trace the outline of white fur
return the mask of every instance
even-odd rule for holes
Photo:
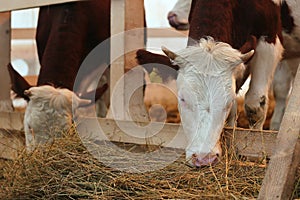
[[[190,164],[194,165],[192,158],[196,155],[199,159],[203,159],[208,155],[212,155],[221,154],[221,148],[218,142],[225,122],[235,99],[234,70],[243,63],[241,59],[242,55],[239,51],[234,49],[228,44],[220,42],[214,42],[212,38],[208,40],[200,40],[199,46],[189,47],[181,51],[176,53],[178,55],[174,61],[180,68],[177,80],[179,109],[183,127],[188,139],[188,145],[186,149],[186,157]]]
[[[24,122],[26,141],[26,146],[28,150],[33,150],[38,144],[42,144],[53,140],[53,138],[59,136],[70,129],[72,125],[72,110],[77,108],[80,104],[90,103],[90,100],[82,100],[77,97],[73,92],[67,89],[57,89],[51,86],[40,86],[38,87],[33,87],[26,91],[25,91],[30,98],[30,100],[26,109],[25,114]]]

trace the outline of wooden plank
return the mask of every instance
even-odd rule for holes
[[[188,37],[188,31],[179,31],[173,28],[147,28],[147,37],[150,38],[154,38],[177,37]]]
[[[10,81],[9,74],[7,69],[7,65],[10,61],[10,52],[11,48],[10,39],[10,27],[11,21],[10,16],[11,16],[10,12],[6,12],[4,13],[0,13],[0,72],[1,76],[0,81],[0,111],[11,111],[13,110],[12,103],[10,99]]]
[[[183,37],[187,37],[188,35],[188,31],[179,31],[172,28],[147,28],[147,38],[164,38]],[[35,40],[36,29],[34,28],[15,28],[11,30],[11,38],[12,40],[21,39],[26,39]]]
[[[174,148],[185,149],[186,145],[186,140],[181,124],[162,123],[154,122],[149,123],[145,122],[135,122],[119,120],[95,118],[82,118],[78,121],[78,132],[85,137],[97,138],[97,140],[105,140],[119,142],[142,144],[157,145],[164,147],[169,147]],[[269,157],[271,156],[275,145],[277,133],[276,131],[261,131],[237,128],[233,130],[234,129],[225,128],[224,132],[227,138],[231,139],[233,144],[239,155],[262,158]]]
[[[113,0],[111,6],[111,35],[112,33],[111,42],[111,81],[110,85],[111,101],[108,117],[116,119],[122,119],[138,121],[148,121],[149,119],[144,103],[143,96],[143,69],[140,67],[139,69],[129,70],[138,65],[135,60],[135,52],[137,49],[144,48],[144,38],[143,29],[139,29],[144,26],[144,21],[143,0]]]
[[[259,195],[258,199],[289,199],[292,193],[293,185],[294,185],[296,169],[299,163],[300,159],[300,153],[298,141],[300,129],[300,100],[300,66],[298,69],[295,79],[292,91],[279,131],[275,149],[266,172]]]
[[[11,30],[11,39],[13,40],[22,39],[35,40],[36,30],[36,28],[15,28]]]
[[[270,131],[266,130],[262,131],[258,130],[254,130],[238,128],[233,129],[229,128],[225,129],[224,128],[225,136],[229,137],[230,140],[232,140],[231,142],[236,149],[238,154],[241,155],[254,158],[256,157],[263,158],[270,157],[274,148],[276,142],[277,132],[278,131]]]
[[[168,124],[153,122],[149,123],[145,122],[136,122],[130,121],[95,118],[82,118],[77,122],[80,122],[77,127],[77,129],[81,136],[85,137],[89,137],[98,140],[103,140],[120,142],[140,144],[159,145],[165,147],[173,147],[184,149],[186,145],[185,142],[186,140],[182,130],[182,127],[177,124]]]
[[[25,9],[30,8],[37,7],[54,4],[64,3],[78,1],[80,0],[37,0],[0,0],[0,12],[12,11],[13,10]]]
[[[143,87],[144,81],[144,72],[142,67],[138,67],[137,68],[138,64],[135,58],[137,50],[145,47],[144,39],[145,35],[144,19],[145,15],[144,10],[144,0],[126,0],[125,7],[125,53],[125,60],[124,64],[126,74],[124,77],[125,82],[124,83],[125,105],[125,109],[128,109],[127,114],[128,117],[124,119],[136,121],[149,121],[148,113],[145,106],[144,101]]]
[[[121,0],[112,0],[111,3],[111,46],[110,53],[111,57],[110,78],[110,92],[111,96],[110,100],[111,104],[107,115],[109,118],[120,119],[125,119],[124,96],[124,79],[120,79],[124,74],[124,47],[125,49],[124,39],[123,35],[119,33],[125,30],[125,21],[121,19],[125,19],[125,13],[124,9],[125,5],[125,1]],[[114,92],[117,87],[118,89],[118,98],[113,98]],[[115,106],[118,112],[114,113],[112,107]]]
[[[186,145],[186,139],[181,125],[177,124],[153,122],[138,122],[119,120],[96,118],[79,117],[76,121],[77,125],[77,129],[81,136],[91,138],[97,140],[102,140],[116,142],[132,143],[137,144],[158,145],[162,147],[168,147],[180,149],[185,149]],[[263,158],[271,156],[275,145],[277,132],[273,131],[258,131],[246,129],[231,129],[225,128],[224,132],[236,149],[237,154],[247,156]],[[9,130],[13,129],[17,131],[23,131],[23,113],[0,113],[0,128]],[[9,135],[9,138],[0,143],[0,149],[15,143]],[[22,150],[25,146],[19,145],[17,150]],[[18,145],[19,140],[16,137]]]
[[[24,128],[23,122],[24,118],[24,113],[18,112],[0,112],[0,128],[14,130],[23,130]]]

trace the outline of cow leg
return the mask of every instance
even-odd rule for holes
[[[270,125],[270,129],[275,130],[279,130],[279,129],[283,115],[285,110],[286,104],[290,89],[292,80],[293,78],[291,72],[288,67],[286,61],[282,61],[278,66],[276,70],[275,75],[273,82],[273,91],[276,104],[274,110]]]
[[[285,110],[286,105],[289,95],[290,89],[292,86],[295,75],[300,61],[299,57],[295,59],[290,59],[282,61],[279,65],[276,70],[275,75],[273,82],[273,89],[275,101],[276,103],[270,125],[270,129],[275,130],[279,130],[280,126]]]
[[[245,109],[246,115],[249,121],[250,128],[258,129],[262,129],[266,116],[268,105],[268,93],[275,71],[277,65],[281,58],[283,50],[281,43],[277,37],[275,44],[269,43],[262,39],[258,42],[255,54],[250,64],[252,66],[251,71],[251,79],[249,89],[245,96]]]

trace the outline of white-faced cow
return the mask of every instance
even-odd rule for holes
[[[20,96],[30,101],[26,109],[24,122],[26,141],[26,146],[30,149],[34,148],[37,144],[45,142],[60,134],[71,127],[73,110],[81,106],[89,104],[94,100],[100,97],[107,88],[107,84],[93,91],[79,91],[75,85],[75,81],[82,82],[90,76],[97,68],[99,63],[109,63],[109,43],[107,49],[99,54],[95,63],[89,63],[86,70],[82,70],[80,75],[78,72],[82,62],[86,57],[96,46],[110,37],[110,0],[89,0],[91,1],[74,2],[63,4],[40,7],[36,39],[39,59],[41,66],[40,72],[38,78],[37,87],[33,87],[26,82],[24,78],[17,73],[9,63],[8,68],[11,77],[12,89]],[[81,94],[80,98],[76,95]]]
[[[276,67],[280,60],[283,52],[280,14],[280,3],[270,0],[193,0],[189,19],[190,25],[188,47],[178,52],[173,52],[165,48],[162,49],[171,60],[174,68],[178,70],[177,84],[179,107],[183,128],[188,140],[188,145],[186,149],[186,158],[190,165],[197,166],[209,165],[217,161],[217,157],[222,153],[219,141],[222,130],[235,101],[236,83],[238,71],[243,70],[246,62],[251,76],[250,87],[245,97],[245,110],[251,127],[261,129],[265,120],[268,102],[268,93]],[[159,57],[155,59],[156,55],[141,50],[136,53],[140,64],[146,64],[150,60],[164,63],[170,66],[166,58]]]

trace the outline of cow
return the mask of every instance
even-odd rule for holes
[[[49,85],[44,85],[37,87],[32,87],[24,91],[24,94],[28,96],[30,100],[28,104],[25,112],[24,123],[24,129],[26,138],[26,147],[28,151],[33,151],[38,145],[47,143],[52,142],[54,138],[63,136],[71,131],[72,126],[73,114],[74,110],[75,110],[81,106],[89,105],[91,102],[91,100],[83,99],[79,98],[75,93],[65,88],[55,88]]]
[[[282,61],[278,66],[276,70],[273,82],[273,92],[276,104],[272,117],[270,125],[270,129],[279,130],[291,88],[292,87],[294,78],[300,62],[300,1],[286,0],[282,2],[281,11],[281,16],[283,31],[283,43],[285,50]]]
[[[137,58],[139,63],[149,70],[148,61],[156,63],[162,63],[178,71],[177,77],[178,99],[178,105],[182,123],[188,142],[186,149],[186,160],[192,166],[199,167],[216,163],[222,151],[219,139],[227,118],[231,127],[234,122],[231,109],[235,107],[236,92],[242,84],[245,79],[241,74],[251,74],[251,79],[249,89],[245,96],[245,109],[251,128],[262,129],[268,105],[268,92],[277,66],[282,56],[283,51],[280,12],[280,2],[269,0],[255,0],[251,1],[245,0],[193,0],[189,17],[190,28],[187,48],[177,52],[173,52],[165,47],[161,48],[168,57],[158,56],[140,49],[137,53]]]
[[[74,2],[40,7],[36,38],[38,55],[41,66],[36,87],[29,84],[21,75],[16,72],[11,64],[8,65],[8,70],[10,74],[12,85],[12,90],[20,96],[29,101],[28,106],[26,109],[24,122],[26,141],[26,146],[31,150],[40,143],[44,143],[48,140],[51,141],[53,137],[70,128],[72,120],[73,111],[79,107],[89,105],[96,99],[100,98],[107,88],[107,83],[94,90],[87,90],[86,85],[82,86],[83,83],[91,79],[90,75],[98,74],[102,69],[101,64],[109,64],[110,54],[110,47],[109,43],[110,31],[110,0],[92,0],[86,1]],[[99,54],[95,63],[89,63],[85,65],[86,69],[80,69],[84,60],[91,51],[102,42],[106,42],[106,48]]]

